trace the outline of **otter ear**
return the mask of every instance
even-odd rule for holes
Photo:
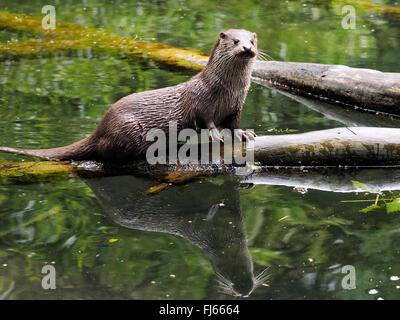
[[[224,39],[228,36],[223,32],[221,32],[220,34],[220,38]]]
[[[254,38],[257,39],[257,34],[255,33],[253,33]]]

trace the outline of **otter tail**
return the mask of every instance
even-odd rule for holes
[[[55,161],[82,160],[89,160],[93,152],[93,146],[90,142],[91,137],[87,137],[87,138],[67,146],[49,149],[24,149],[4,147],[0,147],[0,152],[4,152],[21,155],[36,157],[43,159]]]

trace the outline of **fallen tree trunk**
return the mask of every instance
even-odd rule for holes
[[[254,158],[264,165],[271,166],[320,166],[324,167],[331,166],[372,166],[376,167],[383,166],[400,166],[400,129],[363,127],[349,127],[347,128],[339,128],[296,134],[273,136],[262,136],[255,140],[254,147]]]
[[[353,68],[337,65],[328,65],[305,63],[266,61],[257,61],[253,74],[253,81],[263,85],[299,95],[322,100],[329,103],[353,108],[363,111],[378,112],[391,115],[400,116],[400,73],[385,73],[373,70]],[[122,54],[138,56],[170,65],[196,70],[201,70],[207,62],[208,57],[196,50],[177,48],[163,44],[153,43],[116,35],[103,30],[68,23],[57,20],[57,28],[53,30],[43,30],[41,22],[41,17],[37,18],[23,15],[4,12],[0,12],[0,26],[40,34],[43,38],[39,41],[14,42],[0,43],[0,57],[14,56],[23,56],[51,54],[61,51],[82,50],[89,48],[95,50],[112,52]]]
[[[254,152],[254,160],[257,166],[264,167],[400,167],[400,129],[360,127],[352,127],[350,128],[339,128],[296,134],[274,135],[256,137],[252,149],[247,149],[246,152]],[[196,172],[196,175],[211,175],[230,172],[234,166],[221,164],[216,166],[210,165],[199,165],[195,164],[171,166],[150,166],[145,161],[114,164],[103,166],[97,163],[93,166],[86,162],[78,164],[78,166],[68,165],[45,161],[46,162],[0,162],[0,178],[24,182],[34,182],[36,176],[39,180],[51,176],[64,177],[59,173],[66,172],[87,171],[89,175],[93,173],[103,175],[103,174],[140,173],[146,174],[161,173],[164,177],[166,172]],[[171,175],[168,181],[173,182],[179,178]],[[221,144],[220,153],[224,151]],[[241,152],[237,150],[232,152]]]
[[[262,84],[295,94],[318,99],[329,103],[342,105],[365,111],[376,112],[393,115],[400,116],[400,73],[386,73],[369,69],[351,68],[346,66],[288,62],[271,62],[257,62],[253,74],[255,82]]]

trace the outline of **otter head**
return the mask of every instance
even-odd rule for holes
[[[226,60],[252,60],[256,57],[257,53],[257,38],[256,34],[242,29],[232,29],[222,32],[221,32],[216,42],[212,51],[211,56],[214,59],[218,58]]]

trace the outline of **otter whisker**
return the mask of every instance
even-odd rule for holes
[[[260,49],[258,49],[258,52],[266,55],[269,56],[268,52],[264,50]]]
[[[240,293],[236,291],[233,287],[233,283],[228,279],[223,276],[219,271],[215,270],[215,273],[217,277],[218,292],[228,295],[235,296],[240,296]]]
[[[258,54],[257,56],[257,60],[265,61],[269,61],[271,60],[267,57],[261,54]]]
[[[227,289],[232,289],[232,285],[231,287],[230,285],[217,280],[218,285],[220,288]]]
[[[221,281],[217,280],[218,287],[221,289],[225,289],[226,291],[226,289],[233,290],[232,286],[231,286],[228,284]]]
[[[257,60],[262,61],[268,61],[270,60],[266,57],[260,54],[258,55],[257,56]]]
[[[259,280],[260,279],[266,275],[270,276],[269,275],[271,274],[266,274],[266,273],[269,269],[271,267],[268,267],[266,268],[258,274],[255,278],[255,280]]]
[[[224,279],[225,279],[222,275],[218,270],[215,270],[215,273],[219,278]]]
[[[260,60],[266,61],[270,61],[274,60],[269,54],[262,50],[258,49],[257,58],[261,58]]]
[[[219,292],[222,293],[233,296],[240,296],[240,294],[231,286],[226,284],[219,281],[217,281],[218,283]]]
[[[266,281],[270,278],[271,274],[266,273],[269,269],[269,267],[267,267],[254,278],[254,283],[255,287],[257,287],[261,285],[265,284]]]
[[[217,281],[220,283],[230,287],[232,286],[232,283],[221,274],[217,271],[216,270],[216,274],[218,278]]]

